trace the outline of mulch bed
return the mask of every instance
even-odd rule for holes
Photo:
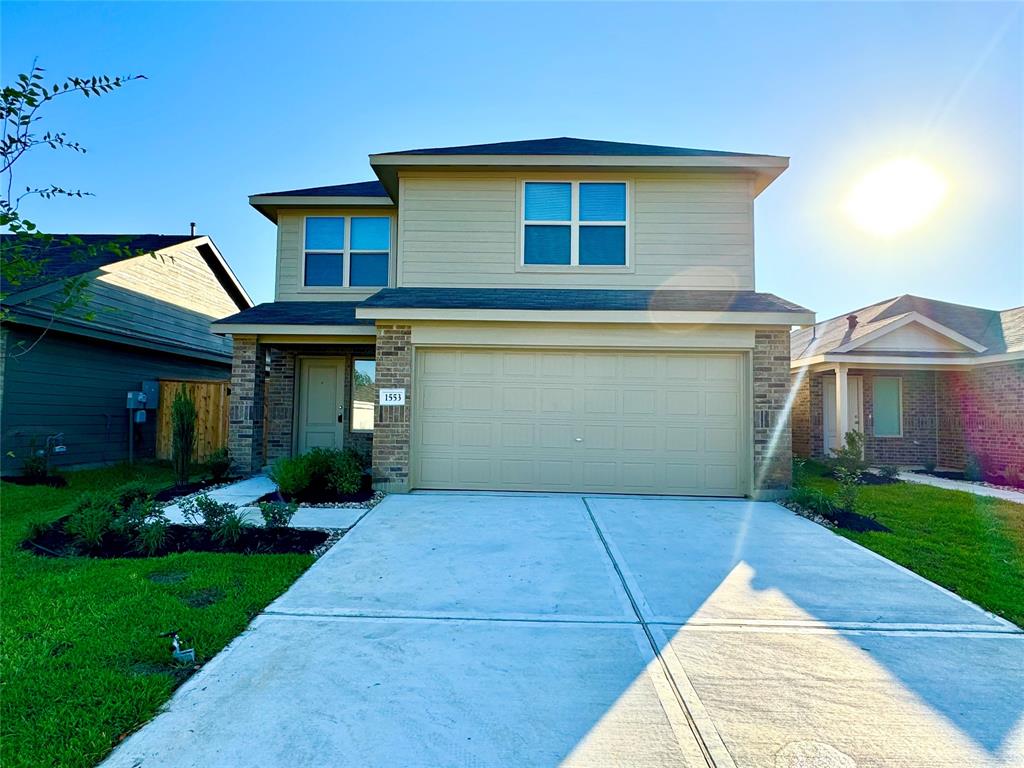
[[[245,527],[239,540],[232,544],[224,544],[213,539],[210,532],[202,527],[172,524],[168,528],[168,536],[164,547],[152,556],[159,556],[187,551],[256,554],[315,553],[331,536],[325,531],[312,529]],[[136,551],[128,539],[109,534],[98,550],[84,550],[64,528],[68,516],[58,520],[35,537],[22,543],[22,548],[43,556],[54,557],[86,556],[100,558],[134,558],[148,556]]]
[[[366,474],[363,478],[360,490],[353,494],[339,494],[328,489],[321,489],[311,488],[304,492],[293,497],[284,495],[276,490],[262,496],[256,500],[255,504],[262,502],[292,502],[308,504],[342,503],[363,502],[369,501],[373,497],[372,478]]]
[[[35,477],[17,476],[3,477],[3,481],[22,486],[32,486],[43,485],[56,488],[62,488],[67,486],[67,481],[64,477],[57,475],[49,475],[45,477]]]
[[[205,490],[234,482],[241,478],[227,477],[217,481],[209,479],[192,482],[184,486],[172,486],[161,490],[154,495],[154,500],[160,502],[167,502]]]
[[[891,532],[891,529],[872,518],[852,512],[842,511],[836,511],[830,519],[836,526],[849,530],[859,532],[867,532],[871,531],[880,532]]]

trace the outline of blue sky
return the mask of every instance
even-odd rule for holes
[[[510,4],[42,3],[4,2],[0,10],[3,81],[28,68],[34,56],[51,75],[143,73],[149,78],[101,100],[66,99],[49,111],[49,127],[67,130],[91,150],[84,156],[40,151],[20,167],[17,184],[59,183],[96,193],[88,200],[37,202],[23,210],[50,231],[176,233],[193,221],[216,241],[257,302],[273,298],[274,226],[246,204],[254,192],[372,179],[365,157],[375,151],[563,135],[788,155],[791,168],[760,197],[756,209],[757,288],[804,304],[826,317],[902,292],[999,308],[1024,304],[1024,125],[1024,13],[1015,4]],[[918,230],[884,241],[853,228],[840,211],[844,194],[868,168],[906,153],[924,158],[948,176],[951,192],[940,214]]]

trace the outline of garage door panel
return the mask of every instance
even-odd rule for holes
[[[745,412],[741,357],[734,354],[636,353],[603,351],[565,352],[522,350],[419,350],[417,354],[413,439],[413,479],[415,487],[741,495],[744,491],[743,421]]]

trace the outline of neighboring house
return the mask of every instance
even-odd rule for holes
[[[244,470],[255,471],[277,458],[317,446],[351,446],[371,452],[376,487],[399,493],[415,488],[573,491],[740,496],[775,494],[790,485],[790,431],[786,417],[790,327],[814,321],[810,311],[754,288],[753,200],[789,165],[782,157],[560,138],[376,154],[369,157],[376,181],[254,195],[249,203],[277,225],[276,299],[213,324],[235,339],[231,433],[232,455]],[[397,404],[376,405],[371,425],[367,406],[374,387]]]
[[[865,459],[877,465],[964,467],[968,455],[977,458],[988,477],[1024,473],[1024,307],[998,311],[902,295],[792,333],[791,352],[795,394],[792,420],[794,451],[802,456],[826,457],[848,431],[857,430],[865,434]]]
[[[225,380],[230,378],[232,342],[209,331],[210,320],[253,305],[210,238],[204,236],[126,235],[78,235],[88,249],[115,241],[121,248],[117,253],[100,248],[94,255],[80,259],[81,247],[50,246],[44,253],[42,274],[17,286],[3,285],[11,315],[0,333],[0,401],[4,473],[16,472],[24,455],[43,448],[48,437],[62,434],[66,452],[53,456],[53,464],[68,466],[91,465],[128,458],[127,394],[148,380]],[[62,314],[53,314],[66,277],[90,276],[89,303]],[[135,456],[153,456],[156,412],[149,410],[147,423],[135,427]],[[11,238],[5,234],[2,245],[8,246]]]

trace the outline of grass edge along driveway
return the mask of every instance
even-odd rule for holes
[[[891,529],[891,533],[863,532],[835,529],[837,533],[903,566],[993,613],[1024,628],[1024,505],[998,499],[907,482],[885,485],[861,486],[857,512],[872,516]],[[834,494],[838,485],[835,480],[824,476],[825,467],[809,462],[806,484]]]
[[[33,525],[62,517],[83,490],[107,490],[136,478],[158,489],[172,484],[172,474],[165,465],[141,464],[67,473],[68,487],[59,489],[0,484],[0,593],[3,609],[0,635],[0,764],[8,768],[39,766],[79,767],[96,765],[125,735],[152,718],[189,672],[171,665],[167,642],[156,635],[177,628],[188,645],[194,643],[200,663],[210,659],[245,628],[249,621],[282,592],[314,561],[311,555],[255,555],[196,553],[137,559],[45,558],[19,548]]]

